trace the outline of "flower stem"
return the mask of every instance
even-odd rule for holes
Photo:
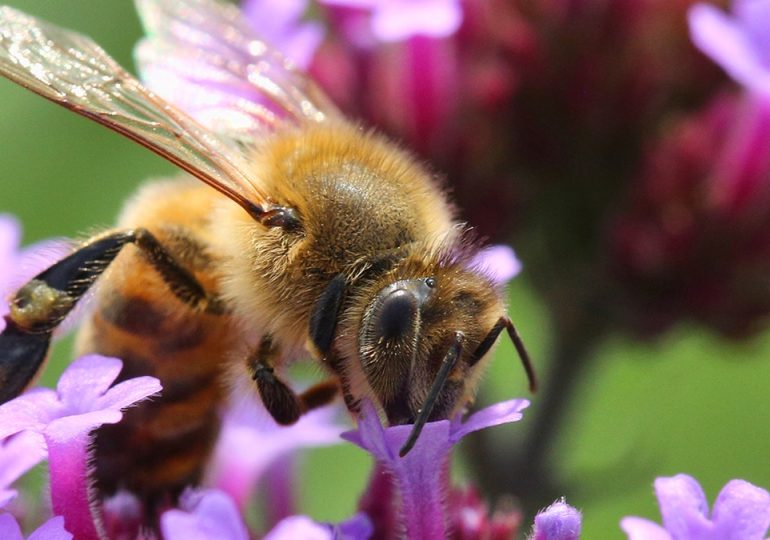
[[[66,530],[74,535],[75,540],[96,540],[100,539],[91,510],[88,486],[88,446],[90,439],[88,433],[81,433],[74,437],[64,440],[45,437],[49,451],[50,479],[53,514],[64,516]]]

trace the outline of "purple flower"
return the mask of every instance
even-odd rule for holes
[[[111,386],[122,369],[122,362],[117,359],[89,354],[72,363],[60,378],[56,390],[41,388],[30,391],[0,406],[0,439],[27,429],[44,436],[49,458],[52,505],[55,514],[63,516],[68,530],[80,539],[98,539],[96,525],[90,512],[87,476],[88,466],[88,447],[92,430],[105,423],[117,423],[122,417],[121,410],[161,390],[160,383],[154,377],[139,377]]]
[[[680,474],[673,477],[659,477],[654,484],[663,521],[663,526],[642,518],[634,517],[627,517],[621,520],[621,527],[631,540],[763,540],[770,524],[770,494],[766,491],[742,480],[733,480],[727,483],[718,496],[712,511],[709,516],[707,500],[698,482],[688,475]]]
[[[161,529],[165,540],[202,540],[213,538],[224,540],[249,540],[248,530],[241,517],[237,508],[232,500],[225,493],[215,490],[191,491],[184,494],[180,501],[179,508],[166,511],[161,518]]]
[[[371,33],[376,40],[384,42],[403,41],[415,36],[427,36],[439,38],[448,37],[457,31],[462,21],[463,15],[459,0],[321,0],[326,5],[371,11]]]
[[[747,88],[770,97],[770,30],[770,0],[733,0],[733,13],[731,17],[714,6],[703,4],[694,5],[688,13],[692,39],[701,50],[724,69],[734,79]]]
[[[293,516],[283,520],[265,536],[264,540],[287,540],[300,539],[311,540],[365,540],[371,537],[373,533],[372,524],[364,514],[358,514],[338,525],[320,524],[305,516]]]
[[[293,426],[278,426],[259,402],[243,397],[232,406],[224,418],[222,428],[209,470],[209,483],[229,494],[240,508],[244,508],[252,491],[264,473],[279,460],[291,455],[301,448],[316,446],[327,446],[339,443],[344,426],[335,420],[337,408],[327,407],[308,412]],[[250,395],[244,391],[243,396]],[[244,449],[260,449],[254,451]]]
[[[544,510],[538,513],[535,518],[533,534],[529,537],[529,540],[576,540],[580,537],[581,527],[581,515],[579,511],[568,504],[562,499],[554,503]]]
[[[246,540],[250,538],[249,532],[234,502],[226,493],[216,490],[204,490],[200,491],[189,491],[184,494],[180,502],[180,508],[166,511],[161,518],[161,528],[164,540],[205,540],[214,538],[222,540]],[[371,525],[365,516],[358,515],[339,525],[318,524],[306,516],[293,516],[283,520],[265,536],[265,540],[288,540],[300,538],[310,540],[364,540],[370,537],[372,532]]]
[[[64,517],[58,516],[49,520],[37,529],[29,536],[27,540],[71,540],[74,536],[64,528]],[[9,514],[0,514],[0,537],[4,540],[24,540],[20,527],[14,518]]]
[[[406,456],[399,458],[399,452],[411,432],[412,425],[402,425],[384,428],[381,423],[377,412],[371,402],[364,402],[357,430],[345,433],[343,437],[371,453],[393,480],[399,493],[400,521],[410,539],[445,538],[447,533],[447,520],[444,504],[448,489],[448,460],[452,447],[468,433],[496,425],[517,421],[523,417],[521,411],[529,405],[528,400],[518,399],[499,403],[476,412],[462,422],[460,415],[451,420],[442,420],[426,424],[416,444]]]

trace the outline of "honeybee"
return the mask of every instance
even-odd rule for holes
[[[96,282],[95,300],[76,340],[77,354],[93,352],[123,359],[120,380],[144,374],[159,377],[164,388],[160,397],[127,411],[121,423],[101,428],[96,435],[94,481],[103,496],[127,488],[151,506],[177,496],[183,488],[199,481],[220,425],[219,411],[234,377],[251,378],[266,409],[279,424],[292,424],[304,413],[341,396],[355,417],[364,398],[373,401],[390,424],[414,424],[401,455],[411,450],[425,422],[449,417],[471,403],[490,351],[503,329],[512,337],[534,391],[535,376],[523,343],[507,315],[501,291],[469,262],[479,250],[431,171],[394,143],[347,120],[314,83],[253,34],[236,7],[214,0],[137,0],[137,5],[151,36],[138,48],[140,66],[183,81],[180,101],[195,104],[195,119],[142,86],[91,40],[7,7],[0,8],[0,75],[132,139],[180,167],[186,174],[145,185],[126,205],[115,229],[97,235],[24,285],[11,299],[4,332],[0,336],[0,403],[13,398],[28,386],[44,364],[53,331]],[[283,367],[310,355],[329,377],[299,394],[283,379]],[[213,93],[227,87],[231,99],[207,99],[206,85]]]

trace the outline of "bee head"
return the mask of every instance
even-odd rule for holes
[[[369,387],[379,403],[390,424],[414,424],[411,440],[401,452],[406,453],[416,441],[424,422],[449,418],[472,400],[483,369],[481,365],[500,333],[511,322],[503,315],[504,307],[499,293],[488,279],[468,269],[453,267],[437,269],[434,275],[400,279],[381,287],[363,313],[358,339],[361,368]],[[523,357],[526,366],[529,360]]]

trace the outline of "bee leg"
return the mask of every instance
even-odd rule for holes
[[[178,264],[148,230],[140,229],[109,233],[90,242],[37,275],[16,293],[10,303],[10,314],[5,317],[6,327],[0,336],[0,403],[4,403],[21,393],[39,371],[47,355],[53,330],[67,315],[118,254],[124,245],[132,243],[141,249],[178,298],[193,307],[211,309],[215,304],[192,274]]]
[[[274,372],[275,359],[278,354],[278,350],[270,335],[266,335],[262,339],[256,351],[249,359],[249,364],[252,374],[252,378],[256,383],[263,404],[276,422],[281,425],[289,425],[295,423],[299,418],[302,412],[301,403],[296,393],[283,382]]]
[[[312,386],[300,394],[299,398],[303,413],[326,405],[332,402],[340,392],[339,384],[335,378],[331,378]]]
[[[268,335],[263,337],[255,353],[250,357],[249,361],[253,379],[256,383],[264,406],[278,424],[285,425],[293,424],[306,412],[330,403],[337,395],[339,391],[338,385],[333,378],[314,385],[298,395],[284,382],[275,374],[274,367],[279,352],[270,335]]]

